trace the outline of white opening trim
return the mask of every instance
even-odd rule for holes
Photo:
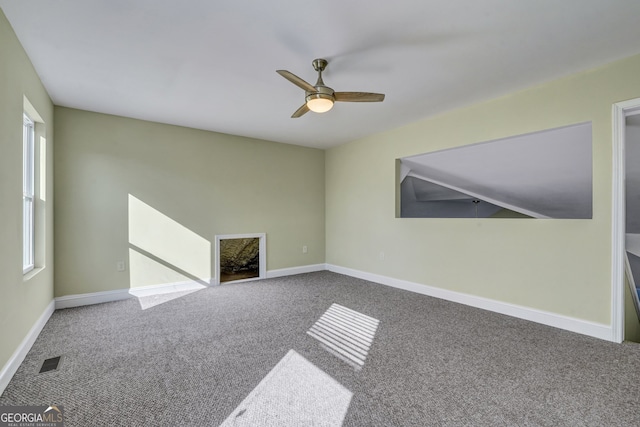
[[[620,343],[624,338],[624,287],[625,265],[625,147],[625,139],[626,117],[640,113],[640,98],[630,100],[613,104],[612,111],[613,170],[612,189],[612,256],[611,313],[612,341]]]

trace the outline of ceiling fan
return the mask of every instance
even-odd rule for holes
[[[305,103],[297,110],[293,113],[292,118],[296,118],[300,117],[309,111],[320,113],[328,112],[333,106],[334,102],[382,102],[386,96],[383,94],[364,92],[336,92],[331,88],[325,85],[322,79],[322,74],[328,63],[326,59],[315,59],[312,63],[314,68],[318,73],[318,78],[315,86],[310,84],[301,78],[286,70],[276,70],[280,75],[299,87],[305,90]]]

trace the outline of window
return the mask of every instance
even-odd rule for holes
[[[34,137],[34,123],[28,115],[24,113],[23,118],[23,274],[31,271],[34,267],[34,230],[35,226],[34,215],[34,189],[35,173],[34,166],[35,162]]]

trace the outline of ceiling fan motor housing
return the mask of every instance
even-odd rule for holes
[[[312,99],[328,99],[335,103],[334,90],[326,86],[315,86],[316,92],[305,91],[306,95],[306,100],[307,102]]]
[[[315,92],[305,91],[305,106],[311,111],[318,113],[323,113],[332,109],[335,101],[335,97],[333,89],[330,88],[323,85],[315,85]]]

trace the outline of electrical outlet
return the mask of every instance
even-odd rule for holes
[[[304,254],[308,253],[308,249],[306,245],[302,247],[302,253]]]
[[[379,255],[379,259],[382,261],[386,260],[385,259],[385,254],[384,252],[380,252]]]
[[[118,272],[124,272],[125,270],[125,262],[123,261],[118,261],[116,264],[116,268]]]

